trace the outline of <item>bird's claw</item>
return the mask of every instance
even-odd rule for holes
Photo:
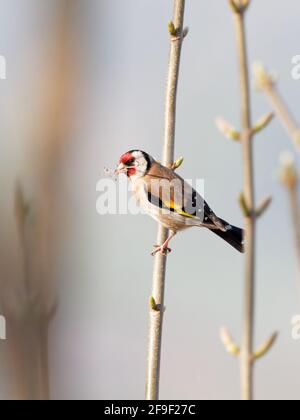
[[[166,256],[170,253],[171,253],[172,250],[170,248],[158,245],[154,245],[154,249],[151,254],[153,256],[154,256],[158,253],[159,253],[164,256]]]

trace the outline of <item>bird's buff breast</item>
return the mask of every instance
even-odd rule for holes
[[[180,215],[170,211],[163,209],[161,209],[157,206],[149,202],[148,197],[147,188],[145,184],[142,180],[136,180],[132,182],[132,192],[138,204],[144,211],[147,214],[167,228],[171,230],[178,231],[184,230],[193,226],[195,226],[195,222],[191,219],[187,219]]]

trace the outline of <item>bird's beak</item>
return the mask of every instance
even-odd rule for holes
[[[122,173],[126,173],[127,171],[127,170],[126,166],[122,163],[120,163],[115,172],[116,175],[118,175]]]

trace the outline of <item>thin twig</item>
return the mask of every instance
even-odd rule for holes
[[[272,88],[265,91],[268,97],[271,104],[276,112],[277,115],[281,121],[287,132],[293,141],[294,145],[299,153],[300,149],[300,133],[298,127],[279,92],[273,84]]]
[[[298,268],[299,282],[300,284],[300,217],[299,198],[298,193],[299,181],[299,177],[294,156],[289,152],[284,152],[281,156],[280,180],[286,189],[288,193],[289,202],[290,206],[293,232],[295,239],[296,254],[297,258]]]
[[[249,82],[249,75],[244,17],[245,9],[234,13],[240,74],[241,104],[241,119],[242,129],[241,136],[243,152],[244,188],[244,198],[249,214],[245,219],[245,248],[246,252],[245,283],[243,338],[241,349],[241,366],[242,396],[243,400],[253,400],[253,366],[252,357],[253,353],[254,327],[255,297],[255,250],[256,228],[255,194],[254,187],[253,147],[252,144],[253,133],[251,119],[250,95]]]
[[[300,282],[300,215],[299,200],[298,193],[297,189],[298,185],[294,188],[292,188],[288,189],[290,206],[291,210],[291,214],[292,218],[293,228],[295,239],[296,252],[298,264],[299,272],[299,284]]]
[[[280,93],[276,85],[275,79],[267,71],[262,64],[256,64],[254,67],[254,74],[256,87],[264,93],[273,107],[277,115],[282,123],[294,146],[297,151],[300,152],[300,130],[295,120]],[[295,239],[296,252],[299,276],[299,282],[300,280],[300,211],[298,201],[298,192],[299,180],[294,160],[289,155],[287,158],[288,162],[282,162],[281,175],[281,181],[287,188],[291,212],[292,222]],[[286,160],[284,155],[282,160]]]
[[[256,226],[257,220],[265,213],[272,201],[271,197],[265,198],[257,209],[255,203],[254,172],[253,141],[254,136],[266,128],[273,118],[273,113],[265,114],[253,127],[251,119],[250,89],[245,26],[245,13],[250,4],[250,0],[228,0],[234,14],[239,65],[241,100],[241,132],[232,129],[226,121],[218,120],[217,126],[224,135],[242,143],[243,156],[244,190],[240,195],[239,201],[245,220],[245,283],[243,334],[242,346],[238,345],[233,339],[227,328],[223,328],[221,332],[221,338],[227,351],[240,359],[241,369],[242,400],[253,400],[254,395],[253,376],[255,362],[271,350],[279,333],[274,333],[258,350],[254,352],[255,314],[255,262]],[[237,132],[238,136],[232,135],[232,131]]]
[[[287,106],[276,85],[275,79],[271,74],[266,71],[262,64],[255,64],[254,69],[254,75],[256,87],[260,90],[265,94],[279,119],[286,130],[294,145],[297,151],[300,152],[300,130],[295,120]]]
[[[184,30],[183,26],[184,20],[185,0],[174,0],[174,15],[172,29],[172,34],[170,30],[171,26],[169,23],[169,30],[171,38],[169,69],[167,84],[166,100],[165,129],[162,164],[170,168],[174,161],[176,114],[177,92],[182,44],[184,37]],[[148,357],[146,387],[146,400],[157,400],[159,396],[160,366],[162,338],[162,330],[164,307],[165,277],[166,273],[166,257],[159,254],[155,258],[153,276],[153,285],[152,296],[156,307],[151,306],[150,311],[150,322],[148,346]],[[168,230],[160,225],[158,230],[157,243],[164,243],[168,234]]]
[[[50,400],[49,379],[48,354],[48,335],[49,325],[53,314],[51,305],[49,304],[50,298],[50,290],[45,290],[42,281],[37,282],[33,276],[34,270],[33,261],[31,257],[33,251],[33,247],[36,237],[33,233],[34,227],[38,221],[32,217],[33,211],[33,206],[26,201],[22,187],[17,185],[15,196],[15,212],[19,235],[20,243],[22,249],[24,264],[24,280],[22,290],[22,300],[17,304],[9,303],[5,305],[6,312],[13,331],[13,341],[10,343],[13,348],[12,354],[14,358],[13,365],[15,368],[17,384],[18,398],[28,400]]]
[[[42,396],[41,395],[42,400],[46,401],[50,401],[50,388],[49,365],[49,348],[48,350],[49,342],[49,320],[46,318],[40,322],[40,335],[39,340],[40,338],[40,356],[41,382],[42,386],[41,390]]]

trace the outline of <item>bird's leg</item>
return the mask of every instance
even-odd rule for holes
[[[156,245],[155,244],[154,249],[151,254],[153,256],[154,256],[158,253],[159,253],[164,256],[165,256],[172,251],[171,250],[169,247],[169,244],[176,234],[176,232],[172,231],[171,232],[169,236],[165,242],[161,245]]]

